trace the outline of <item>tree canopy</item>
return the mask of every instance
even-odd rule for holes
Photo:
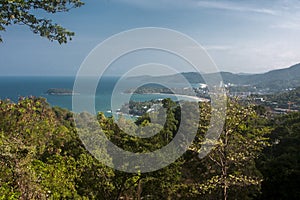
[[[74,35],[74,32],[70,31],[58,24],[47,18],[39,16],[48,13],[52,14],[60,12],[68,12],[70,9],[82,6],[84,3],[79,0],[0,0],[0,31],[5,31],[7,27],[16,24],[28,26],[32,32],[48,39],[51,41],[56,41],[60,43],[65,43],[69,40],[71,40]],[[0,36],[0,41],[2,41],[1,34]]]
[[[100,127],[111,142],[123,149],[133,152],[150,152],[161,148],[170,142],[180,131],[189,132],[192,123],[190,119],[200,114],[197,135],[190,149],[173,163],[156,171],[145,173],[127,173],[105,166],[101,160],[97,160],[93,155],[100,153],[104,155],[102,159],[108,159],[115,164],[119,164],[120,156],[109,157],[109,152],[88,152],[80,138],[89,137],[92,141],[96,135],[96,130],[91,132],[80,126],[80,121],[76,120],[76,128],[74,121],[74,114],[67,110],[56,107],[50,107],[44,99],[32,97],[21,99],[16,103],[6,100],[0,100],[0,199],[104,199],[190,199],[290,199],[299,199],[298,187],[299,183],[299,129],[300,113],[293,113],[274,119],[269,119],[255,111],[254,106],[245,106],[233,101],[229,101],[225,123],[219,139],[215,141],[203,140],[209,125],[211,106],[207,103],[194,104],[186,101],[183,106],[191,109],[182,109],[179,104],[168,99],[164,99],[162,109],[166,109],[166,120],[163,125],[155,124],[154,118],[149,118],[149,114],[139,118],[136,128],[131,128],[134,122],[120,117],[117,125],[113,117],[106,117],[102,112],[97,115],[97,122],[89,125],[96,128]],[[213,142],[214,147],[210,153],[201,160],[198,156],[198,150],[208,142]],[[141,138],[129,135],[126,131],[134,131],[147,134],[145,127],[158,133],[148,138]],[[87,120],[93,115],[86,113],[80,113],[82,120]],[[182,112],[188,112],[191,116],[186,119],[181,117]],[[195,106],[199,106],[201,113],[194,113]],[[126,128],[121,131],[119,124]],[[162,114],[160,109],[157,114]],[[106,145],[104,142],[98,145]],[[124,161],[123,165],[129,165]]]

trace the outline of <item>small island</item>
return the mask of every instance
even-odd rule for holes
[[[51,95],[63,96],[74,95],[78,94],[79,93],[74,93],[72,89],[60,88],[50,88],[52,89],[48,89],[46,92],[46,94]]]

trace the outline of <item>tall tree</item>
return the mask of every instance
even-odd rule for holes
[[[32,31],[32,32],[48,39],[51,41],[57,41],[61,44],[62,43],[66,43],[69,38],[70,40],[73,35],[74,37],[74,33],[61,26],[55,23],[50,19],[39,17],[37,13],[43,13],[39,11],[43,11],[52,14],[59,12],[68,12],[70,9],[82,6],[84,4],[79,0],[0,0],[0,31],[5,31],[7,26],[15,24],[24,25],[29,27]],[[1,35],[0,37],[0,41],[2,41]]]
[[[260,186],[262,179],[261,175],[257,169],[255,164],[255,160],[259,155],[262,150],[267,144],[266,134],[270,133],[270,129],[261,123],[261,119],[255,112],[252,106],[242,106],[235,102],[229,101],[226,115],[225,124],[218,140],[214,141],[210,141],[206,140],[203,142],[198,142],[198,145],[214,144],[214,147],[206,157],[200,160],[196,158],[185,166],[191,169],[195,169],[190,177],[193,186],[188,190],[195,193],[196,198],[215,199],[247,199],[259,192]],[[205,131],[205,128],[200,126],[199,130]],[[201,141],[201,136],[205,133],[200,133],[200,141]]]

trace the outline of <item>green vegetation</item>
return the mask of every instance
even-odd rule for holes
[[[152,94],[156,93],[163,94],[172,94],[187,95],[191,95],[191,96],[195,95],[195,89],[189,88],[168,88],[156,86],[146,86],[148,85],[137,88],[136,90],[132,89],[125,91],[125,93],[145,94]]]
[[[172,90],[171,90],[168,88],[156,86],[157,87],[153,86],[143,86],[136,89],[137,90],[132,89],[126,90],[125,93],[130,93],[141,94],[145,94],[160,93],[169,94],[173,94]]]
[[[293,110],[300,110],[300,87],[299,87],[287,92],[283,92],[275,94],[269,95],[254,95],[253,98],[262,98],[265,100],[262,102],[260,102],[258,103],[264,106],[269,107],[273,109],[277,108],[281,108]]]
[[[120,110],[120,112],[127,114],[138,116],[140,116],[146,113],[146,112],[151,110],[156,111],[159,106],[160,106],[162,102],[159,100],[153,100],[142,102],[134,101],[130,100],[129,103],[123,104]]]
[[[300,113],[298,112],[296,113],[291,113],[287,115],[277,117],[268,123],[274,128],[270,136],[270,141],[271,145],[263,151],[263,153],[258,161],[258,168],[261,172],[265,180],[262,183],[262,192],[261,199],[299,199],[300,195],[299,187],[300,181]]]
[[[52,14],[60,12],[68,12],[70,9],[82,6],[84,4],[79,0],[69,0],[57,1],[45,0],[41,1],[37,0],[1,0],[0,7],[0,31],[5,31],[7,26],[16,24],[28,26],[32,32],[48,39],[51,41],[57,41],[61,44],[62,43],[66,43],[68,39],[71,40],[71,37],[74,36],[74,32],[72,32],[55,23],[52,22],[52,20],[42,17],[38,16],[39,11],[43,11],[47,13]],[[0,37],[0,43],[2,40],[1,35]]]
[[[47,89],[46,94],[53,95],[70,95],[74,94],[72,89],[58,88],[52,88],[48,90]]]
[[[90,124],[91,129],[84,129],[80,121],[76,121],[78,129],[75,128],[73,114],[64,109],[56,107],[50,107],[43,98],[25,98],[16,103],[0,100],[0,199],[104,199],[220,199],[299,199],[300,195],[298,191],[299,180],[299,141],[300,113],[292,113],[283,117],[267,119],[262,108],[258,115],[254,106],[243,106],[232,100],[228,101],[228,107],[225,125],[218,140],[203,140],[209,125],[211,108],[208,103],[181,102],[181,106],[188,108],[182,111],[180,105],[168,99],[163,100],[161,109],[165,109],[166,120],[163,125],[150,122],[149,115],[145,114],[136,121],[137,128],[133,128],[133,122],[121,117],[117,121],[128,131],[135,131],[141,134],[146,133],[144,128],[158,133],[150,138],[141,138],[132,136],[121,130],[112,117],[105,117],[103,113],[99,113],[97,117],[98,123]],[[195,105],[200,108],[200,116],[197,135],[192,145],[187,152],[173,163],[166,167],[157,171],[146,173],[126,173],[115,170],[104,165],[96,159],[86,150],[79,137],[97,137],[97,127],[101,126],[102,130],[112,142],[123,149],[133,152],[147,152],[159,149],[169,143],[179,131],[190,132],[193,122],[189,119],[181,119],[181,112],[187,112],[191,118],[197,117]],[[213,149],[202,159],[198,158],[199,149],[204,145],[214,145]],[[122,158],[109,158],[109,152],[98,152],[93,153],[103,153],[103,159],[107,159],[114,164],[118,164]],[[89,120],[92,116],[87,113],[80,113],[82,121]],[[156,110],[159,117],[162,110]]]

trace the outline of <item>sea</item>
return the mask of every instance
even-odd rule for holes
[[[72,111],[72,95],[49,95],[46,93],[48,89],[55,88],[63,88],[72,90],[74,85],[75,77],[65,77],[59,76],[55,77],[39,76],[4,76],[0,78],[0,99],[9,99],[13,101],[13,102],[17,102],[20,97],[26,97],[31,96],[42,97],[46,98],[48,103],[52,106],[58,106]],[[129,99],[135,101],[144,101],[155,100],[159,99],[170,98],[175,101],[180,100],[189,100],[185,97],[178,97],[173,95],[163,94],[129,94],[122,91],[118,91],[118,95],[125,98],[118,98],[119,100],[116,105],[112,106],[112,95],[115,87],[120,77],[102,77],[98,85],[95,96],[95,110],[98,112],[103,112],[109,116],[112,111],[112,107],[116,110],[124,104],[123,99]],[[127,89],[130,89],[132,87],[132,83],[128,85]],[[123,84],[123,89],[126,90],[126,85]]]

